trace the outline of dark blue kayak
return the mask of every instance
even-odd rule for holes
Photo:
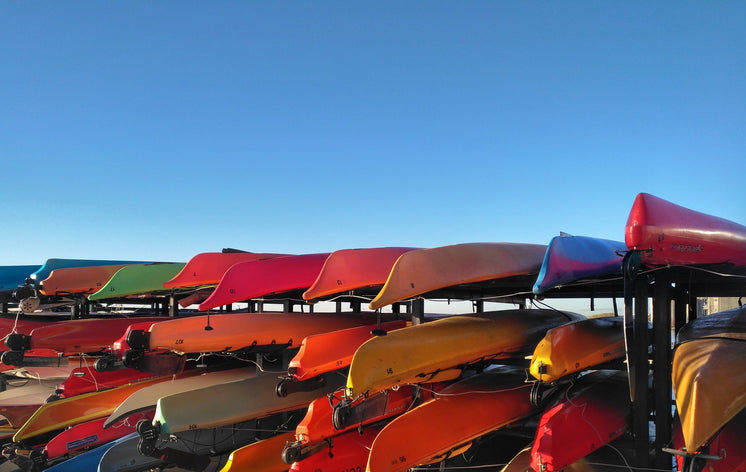
[[[37,265],[18,265],[16,266],[0,266],[0,290],[11,290],[16,288],[20,285],[24,285],[27,278],[29,278],[31,274],[40,269],[41,266]]]

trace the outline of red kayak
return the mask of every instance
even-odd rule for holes
[[[296,427],[296,441],[285,445],[282,455],[283,461],[288,464],[301,460],[312,455],[327,446],[327,440],[349,431],[388,419],[402,413],[413,406],[415,402],[414,392],[417,390],[411,386],[403,386],[397,390],[391,390],[373,395],[355,407],[347,410],[343,415],[336,414],[328,397],[321,397],[311,402],[308,408],[306,415]],[[343,397],[343,393],[338,390],[331,399],[337,404]]]
[[[6,315],[4,315],[0,317],[0,337],[3,341],[12,333],[22,334],[26,335],[30,334],[33,330],[44,326],[51,325],[59,321],[46,321],[36,320],[18,319],[15,315],[11,317]],[[0,351],[6,351],[8,348],[4,341],[0,345]]]
[[[163,317],[151,317],[149,318],[105,318],[60,321],[44,326],[33,329],[29,335],[17,334],[12,334],[7,337],[5,342],[9,349],[16,351],[24,351],[32,349],[50,349],[66,355],[81,353],[101,352],[110,348],[112,343],[121,337],[124,332],[130,324],[146,321],[155,321],[167,319]]]
[[[646,193],[639,193],[635,199],[626,224],[625,242],[628,248],[640,250],[643,263],[649,265],[688,265],[730,263],[736,266],[746,266],[746,227],[728,220],[691,210]]]
[[[49,441],[45,446],[43,452],[45,459],[50,462],[73,452],[98,446],[125,436],[136,431],[137,422],[141,420],[152,420],[154,409],[136,413],[107,428],[103,427],[106,417],[75,425],[64,430]]]
[[[709,440],[705,448],[695,453],[689,453],[685,452],[683,435],[679,418],[675,418],[674,425],[673,444],[675,449],[664,450],[675,455],[679,470],[701,470],[709,472],[746,472],[746,450],[744,446],[744,438],[746,438],[746,409],[736,416],[721,429],[719,433]]]
[[[289,472],[315,472],[331,470],[338,471],[365,471],[371,445],[383,426],[378,426],[365,429],[361,431],[353,430],[334,438],[330,444],[325,443],[320,452],[292,464]]]
[[[531,452],[531,465],[534,470],[550,471],[559,471],[627,432],[627,420],[630,410],[626,372],[596,371],[582,377],[554,403],[547,408],[540,418]]]
[[[315,300],[360,289],[380,286],[384,285],[394,264],[403,253],[413,250],[415,248],[399,247],[379,247],[377,248],[353,249],[339,250],[331,253],[325,262],[318,277],[303,295],[304,300]]]
[[[163,284],[164,288],[170,288],[195,287],[209,285],[217,285],[227,270],[236,263],[260,260],[283,256],[284,254],[240,252],[209,252],[197,254],[190,259],[182,270],[175,276]]]
[[[308,289],[316,279],[329,253],[319,253],[275,258],[237,263],[228,269],[211,295],[199,305],[199,310],[208,310],[212,308],[229,304],[291,291]]]
[[[103,390],[154,377],[153,374],[144,373],[135,369],[123,369],[107,372],[99,372],[90,367],[75,368],[66,380],[59,384],[57,391],[57,395],[62,398],[67,398],[86,393]]]

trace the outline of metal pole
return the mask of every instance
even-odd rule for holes
[[[654,459],[654,467],[671,469],[671,456],[662,452],[662,448],[669,446],[672,436],[672,393],[671,362],[672,356],[671,307],[670,303],[671,283],[668,275],[663,271],[656,276],[653,293],[653,380],[655,424]]]

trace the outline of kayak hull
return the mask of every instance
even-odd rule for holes
[[[627,248],[624,242],[580,236],[557,236],[552,239],[546,251],[540,271],[533,288],[533,293],[540,294],[568,283],[583,279],[605,277],[616,274],[621,275],[622,265],[622,255]]]
[[[303,294],[304,300],[314,300],[365,288],[383,286],[386,281],[395,262],[401,255],[414,249],[405,247],[379,247],[377,248],[353,249],[338,250],[329,255],[315,281]]]
[[[318,253],[274,258],[237,263],[230,267],[224,274],[216,288],[208,298],[199,305],[199,309],[203,311],[220,306],[291,291],[308,289],[317,277],[329,253]]]
[[[506,310],[474,315],[458,315],[400,329],[389,332],[387,336],[372,338],[360,346],[353,356],[348,376],[346,391],[348,398],[353,399],[406,383],[419,383],[446,379],[436,376],[450,369],[459,369],[465,365],[495,359],[524,356],[532,352],[547,330],[571,321],[581,319],[579,315],[549,310]]]
[[[522,375],[485,373],[444,388],[435,398],[395,418],[384,427],[372,444],[366,470],[370,472],[404,472],[417,465],[426,464],[445,459],[451,451],[459,449],[482,435],[528,416],[534,409],[530,401],[531,385],[525,384]],[[426,430],[438,434],[423,434]]]
[[[604,318],[593,318],[572,322],[549,330],[536,347],[533,354],[529,369],[532,376],[543,382],[553,382],[565,376],[574,374],[591,367],[625,357],[624,330],[623,318],[617,317],[606,317]]]
[[[728,220],[691,210],[646,193],[639,193],[635,199],[626,224],[625,241],[628,249],[640,249],[643,263],[649,265],[688,265],[730,263],[736,266],[746,266],[746,227]]]
[[[714,338],[706,338],[687,342],[676,347],[673,358],[672,377],[677,410],[681,419],[684,442],[688,451],[697,451],[721,428],[746,406],[746,371],[743,367],[746,356],[746,342],[742,340]]]
[[[198,254],[191,258],[181,270],[172,278],[163,283],[163,287],[167,289],[174,288],[183,288],[205,286],[218,284],[226,271],[233,265],[240,262],[252,261],[284,256],[284,254],[240,252],[210,252]]]
[[[370,309],[378,309],[384,306],[443,288],[514,276],[535,274],[539,272],[546,249],[545,245],[513,243],[466,243],[426,249],[412,250],[401,255],[394,265],[382,289],[370,304]]]

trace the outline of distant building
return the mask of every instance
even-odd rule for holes
[[[737,297],[706,297],[708,298],[699,299],[697,308],[698,316],[712,314],[740,307],[741,305],[741,299]]]

